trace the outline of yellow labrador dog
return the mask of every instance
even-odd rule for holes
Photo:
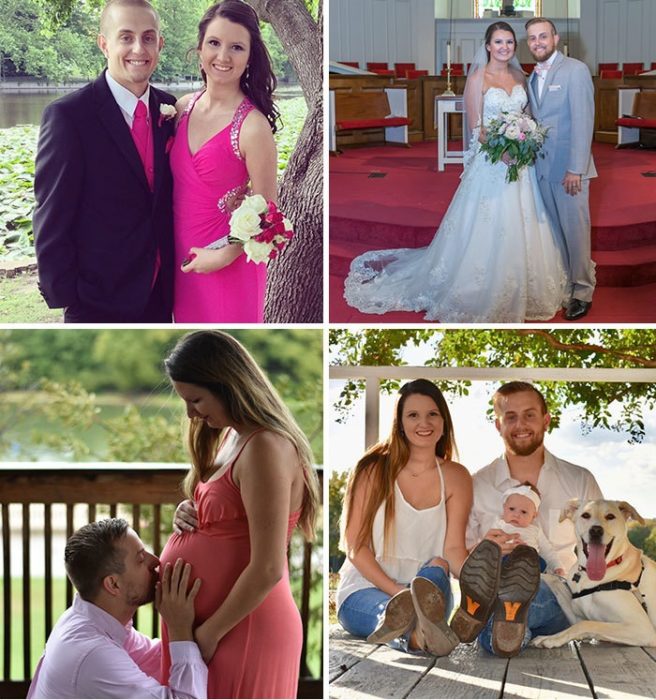
[[[535,647],[559,647],[570,641],[593,638],[598,640],[638,646],[656,646],[656,564],[629,542],[627,535],[627,521],[632,519],[644,524],[644,520],[631,505],[624,501],[595,500],[584,502],[574,499],[569,501],[561,514],[560,520],[571,519],[575,526],[578,562],[569,573],[566,581],[550,576],[548,582],[570,623],[570,627],[555,635],[535,637],[531,642]]]

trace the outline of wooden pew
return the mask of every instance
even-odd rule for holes
[[[355,130],[384,129],[384,137],[386,141],[398,142],[408,144],[408,127],[412,122],[406,115],[406,90],[401,88],[383,88],[385,89],[352,92],[330,91],[331,132],[331,151],[338,152],[336,145],[336,136],[338,132],[346,132]],[[391,96],[394,109],[389,105]]]
[[[656,146],[656,91],[642,91],[636,88],[629,88],[620,91],[618,118],[616,122],[618,129],[618,141],[617,146],[621,147],[639,142],[642,146]],[[630,111],[625,108],[632,99],[632,105]]]

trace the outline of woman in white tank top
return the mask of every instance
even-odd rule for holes
[[[452,422],[444,396],[431,381],[420,379],[404,384],[400,391],[390,437],[368,449],[349,477],[342,523],[342,547],[348,556],[340,572],[340,582],[337,592],[338,620],[349,633],[377,643],[387,642],[404,650],[423,649],[437,655],[447,654],[459,641],[446,622],[453,604],[448,571],[458,574],[466,557],[465,530],[472,501],[472,482],[469,471],[450,459],[456,451]]]

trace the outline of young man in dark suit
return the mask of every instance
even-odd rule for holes
[[[148,85],[164,42],[159,30],[159,16],[147,0],[110,0],[102,12],[98,45],[107,59],[107,69],[93,83],[50,104],[44,111],[36,161],[34,231],[41,293],[50,308],[63,308],[66,323],[164,323],[171,322],[173,263],[173,242],[171,200],[172,183],[166,146],[173,134],[175,97]]]

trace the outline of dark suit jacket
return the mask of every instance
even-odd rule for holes
[[[145,308],[151,292],[157,249],[161,256],[160,280],[164,304],[168,312],[172,307],[173,264],[172,183],[166,146],[173,134],[174,120],[160,120],[160,103],[174,104],[174,97],[151,86],[149,107],[153,134],[155,180],[153,193],[149,189],[143,167],[127,124],[103,75],[85,87],[50,104],[43,114],[36,161],[35,185],[36,207],[33,220],[40,290],[50,308],[76,306],[91,309],[100,322],[108,317],[127,321],[139,319]]]

